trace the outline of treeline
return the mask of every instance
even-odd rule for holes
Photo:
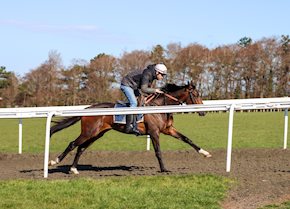
[[[172,43],[164,47],[160,45],[155,45],[151,51],[137,50],[130,52],[124,52],[122,56],[118,58],[107,54],[99,54],[88,62],[83,60],[75,60],[70,67],[62,66],[61,55],[55,51],[50,52],[46,61],[22,77],[16,76],[14,72],[8,70],[4,66],[0,67],[0,95],[3,99],[0,103],[1,107],[28,106],[77,105],[109,101],[115,101],[122,98],[118,85],[123,75],[132,70],[146,67],[148,64],[160,62],[165,63],[169,71],[166,81],[182,85],[190,80],[194,81],[204,99],[219,99],[252,98],[274,97],[289,96],[290,92],[289,88],[290,42],[289,35],[280,37],[266,38],[253,42],[251,38],[247,37],[242,38],[235,44],[221,46],[211,49],[196,43],[183,47],[177,43]]]

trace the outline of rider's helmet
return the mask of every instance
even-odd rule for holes
[[[160,73],[164,75],[168,74],[167,73],[167,67],[163,64],[156,64],[155,66],[155,70]]]

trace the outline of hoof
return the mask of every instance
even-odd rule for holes
[[[79,173],[77,169],[78,168],[75,168],[71,167],[70,170],[70,172],[76,175],[80,174]]]
[[[170,173],[171,171],[166,169],[164,169],[160,171],[162,172],[160,173]]]
[[[210,158],[213,156],[210,154],[207,155],[203,157]]]
[[[58,164],[58,162],[53,160],[50,160],[48,164],[48,166],[53,166],[57,164]]]
[[[199,152],[201,155],[202,153],[204,157],[209,158],[213,156],[208,152],[202,149],[200,149]]]

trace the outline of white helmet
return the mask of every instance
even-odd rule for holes
[[[158,64],[155,66],[155,70],[160,73],[163,74],[165,74],[166,76],[167,72],[167,67],[163,64]]]

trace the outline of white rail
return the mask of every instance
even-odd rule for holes
[[[229,111],[228,136],[227,154],[226,171],[230,173],[231,164],[232,142],[234,111],[237,110],[272,109],[284,109],[285,112],[284,117],[284,139],[283,148],[286,149],[287,147],[288,119],[288,110],[290,107],[290,98],[286,97],[280,98],[252,99],[224,100],[218,100],[204,101],[204,105],[188,105],[182,106],[178,105],[166,106],[143,107],[131,108],[99,108],[85,109],[89,105],[81,106],[62,106],[46,107],[24,108],[0,108],[0,118],[20,118],[19,125],[19,153],[22,153],[22,118],[47,117],[46,128],[45,148],[44,159],[44,177],[48,178],[48,172],[49,146],[50,138],[50,127],[52,116],[86,116],[109,115],[115,115],[119,114],[123,115],[130,114],[143,114],[166,113],[194,112],[223,111]],[[147,148],[149,146],[147,140]]]

